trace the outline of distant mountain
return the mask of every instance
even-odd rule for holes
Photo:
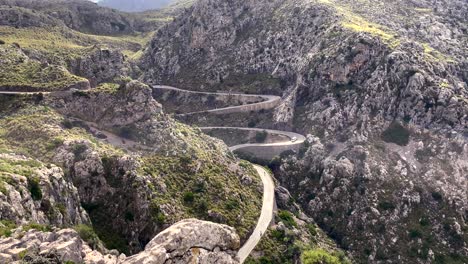
[[[122,11],[133,12],[137,12],[160,8],[166,6],[172,2],[175,2],[172,0],[102,0],[97,3],[102,6],[114,8]]]

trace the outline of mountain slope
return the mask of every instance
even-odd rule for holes
[[[221,142],[204,135],[199,131],[176,122],[163,113],[160,105],[152,98],[150,88],[140,83],[133,81],[119,86],[101,86],[93,90],[44,95],[0,95],[2,102],[0,125],[0,193],[2,221],[9,221],[19,226],[29,223],[34,223],[62,228],[83,223],[91,225],[106,247],[126,254],[139,252],[157,234],[174,223],[186,218],[196,217],[234,226],[243,242],[255,226],[261,207],[260,179],[251,165],[235,158]]]
[[[97,3],[102,6],[113,8],[123,11],[132,12],[139,12],[148,10],[157,9],[168,5],[173,0],[102,0]]]
[[[144,81],[196,90],[229,90],[283,95],[282,104],[275,110],[274,121],[266,126],[290,129],[310,136],[302,151],[280,157],[272,165],[281,184],[288,188],[310,216],[331,236],[360,262],[387,261],[411,263],[445,262],[464,263],[467,258],[466,190],[468,115],[467,54],[467,5],[462,1],[345,1],[322,0],[312,1],[293,0],[285,1],[223,1],[199,0],[190,10],[156,33],[141,61]],[[248,118],[255,124],[256,113],[251,113]]]

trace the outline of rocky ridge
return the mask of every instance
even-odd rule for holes
[[[289,189],[305,210],[324,230],[359,261],[399,261],[415,263],[436,262],[466,263],[467,250],[466,219],[467,123],[468,117],[466,66],[466,16],[462,15],[467,6],[459,1],[412,1],[408,2],[346,1],[220,1],[201,0],[166,27],[159,30],[142,59],[142,67],[147,70],[142,78],[148,82],[161,83],[196,90],[227,90],[246,89],[253,93],[279,92],[275,85],[279,85],[283,100],[275,112],[272,127],[291,129],[303,134],[311,134],[309,142],[300,152],[274,160],[275,173],[282,185]]]
[[[236,231],[244,240],[255,224],[261,204],[260,182],[251,166],[235,159],[221,142],[174,121],[163,113],[161,107],[152,97],[151,88],[136,81],[129,81],[116,86],[103,86],[87,91],[72,91],[40,95],[11,96],[2,118],[1,145],[2,153],[24,153],[29,163],[6,159],[0,168],[2,189],[2,219],[6,234],[11,225],[16,226],[32,223],[62,227],[84,224],[91,225],[106,247],[126,253],[138,253],[157,234],[172,224],[185,218],[195,217],[236,226]],[[44,177],[36,173],[36,168],[48,167],[59,176],[52,176],[44,169]],[[35,166],[26,172],[21,168],[30,163]],[[9,179],[17,174],[21,184]],[[213,253],[202,253],[204,257],[213,258]],[[18,195],[21,186],[25,186],[25,193]],[[49,190],[49,181],[58,185]],[[61,190],[66,194],[51,192],[56,189]],[[61,181],[53,180],[61,175]],[[220,201],[219,196],[227,198]],[[16,133],[18,126],[23,127]],[[9,108],[16,108],[12,113]]]
[[[0,239],[0,260],[4,263],[36,263],[40,262],[51,263],[61,263],[68,262],[92,264],[125,264],[148,263],[215,263],[232,264],[239,263],[235,258],[235,253],[239,246],[239,238],[232,227],[194,219],[187,219],[173,225],[156,236],[149,242],[144,251],[132,256],[128,257],[115,251],[109,251],[104,254],[91,248],[87,243],[81,239],[79,233],[72,229],[53,230],[49,232],[32,229],[26,232],[19,229],[14,232],[10,238]],[[209,234],[209,239],[200,236]],[[179,244],[182,239],[183,244]]]

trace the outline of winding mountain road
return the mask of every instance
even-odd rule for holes
[[[217,93],[211,92],[205,92],[185,90],[169,86],[157,85],[152,88],[156,89],[181,92],[185,93],[200,94],[220,96],[238,96],[250,98],[258,98],[262,100],[259,102],[242,105],[230,106],[221,108],[217,108],[203,111],[199,111],[186,113],[178,114],[180,116],[184,116],[198,114],[203,113],[222,114],[226,114],[240,112],[246,112],[272,109],[277,106],[280,102],[281,97],[273,95],[263,95],[251,94],[233,93],[221,92]]]
[[[274,203],[274,193],[275,187],[274,182],[271,175],[262,167],[258,165],[254,165],[254,166],[261,178],[264,188],[263,199],[263,203],[261,213],[256,226],[253,232],[249,238],[240,249],[237,255],[241,264],[245,261],[252,251],[256,246],[260,240],[262,236],[268,228],[271,222],[273,217]]]
[[[256,226],[250,237],[239,250],[237,256],[242,264],[259,242],[261,238],[268,228],[273,218],[274,202],[274,193],[275,187],[272,175],[259,165],[254,165],[254,167],[261,178],[263,186],[262,210]],[[270,134],[274,134],[286,136],[290,140],[272,143],[251,143],[235,145],[230,147],[230,151],[249,150],[259,157],[264,158],[270,158],[282,151],[289,149],[297,149],[306,139],[303,135],[292,132],[276,130],[256,128],[234,127],[201,127],[202,130],[224,129],[252,131],[264,131]],[[249,104],[220,108],[197,112],[184,113],[180,115],[188,115],[200,113],[227,114],[228,113],[258,111],[264,109],[271,109],[277,106],[280,100],[280,96],[266,95],[256,95],[233,93],[223,93],[201,92],[184,90],[173,87],[157,85],[152,87],[155,89],[160,89],[199,94],[232,96],[231,95],[261,98],[262,101]],[[0,91],[0,94],[8,95],[23,94],[48,94],[51,92],[26,92]],[[112,134],[103,132],[106,136],[119,144],[125,144],[123,139],[117,137],[114,139]],[[269,153],[262,157],[262,153]],[[261,151],[255,154],[255,150]]]
[[[272,143],[251,143],[235,145],[230,147],[231,152],[245,150],[250,152],[258,157],[270,159],[284,151],[289,150],[297,149],[303,144],[306,139],[303,135],[292,132],[258,128],[234,127],[201,127],[201,131],[206,131],[218,129],[253,131],[260,132],[264,131],[270,134],[274,134],[286,136],[289,140]],[[274,193],[275,187],[272,175],[259,165],[253,165],[261,178],[263,185],[263,201],[261,213],[256,226],[250,237],[240,249],[237,255],[242,264],[247,258],[259,242],[261,238],[268,228],[273,218],[274,202]],[[224,114],[238,112],[243,112],[258,111],[264,109],[272,109],[278,105],[281,99],[279,96],[267,95],[257,95],[234,93],[222,93],[190,91],[169,86],[157,85],[152,88],[159,89],[198,94],[215,95],[215,96],[224,95],[231,95],[251,97],[262,98],[264,101],[249,104],[219,108],[204,111],[184,113],[179,115],[180,116],[202,113]]]

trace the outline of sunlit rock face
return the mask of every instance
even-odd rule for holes
[[[283,98],[268,126],[288,129],[310,135],[308,144],[295,155],[282,158],[275,170],[277,178],[300,202],[309,216],[314,218],[338,243],[361,261],[399,261],[417,263],[436,261],[455,261],[467,256],[466,241],[466,204],[468,112],[467,58],[466,45],[467,5],[460,1],[419,1],[386,3],[374,1],[221,1],[202,0],[156,34],[140,63],[146,70],[143,77],[147,82],[163,83],[194,90],[241,90],[256,93],[281,94]]]

